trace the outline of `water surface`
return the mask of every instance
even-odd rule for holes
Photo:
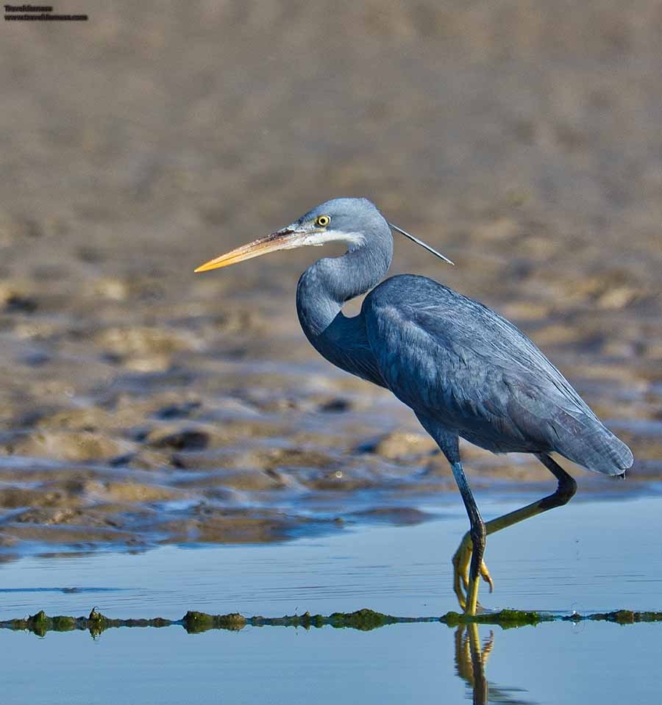
[[[368,633],[327,628],[309,631],[280,628],[248,628],[240,632],[209,632],[192,636],[177,627],[160,630],[121,630],[105,633],[94,642],[86,633],[50,634],[42,640],[30,634],[0,633],[0,647],[4,653],[3,701],[9,703],[89,704],[126,703],[309,703],[313,700],[323,705],[341,702],[382,703],[462,703],[472,699],[472,689],[466,679],[472,674],[458,658],[455,631],[439,624],[396,625]],[[628,628],[599,623],[578,627],[565,622],[507,631],[480,629],[481,640],[493,642],[485,667],[491,703],[627,703],[639,705],[658,702],[662,682],[658,668],[660,626],[639,624]]]
[[[392,625],[367,633],[346,629],[246,628],[240,632],[211,632],[189,635],[180,627],[108,630],[95,639],[85,632],[35,634],[0,631],[4,670],[4,702],[66,703],[156,702],[308,703],[313,696],[317,702],[408,703],[460,703],[480,695],[476,675],[485,677],[491,703],[656,703],[662,680],[657,669],[661,625],[561,622],[510,630],[481,626],[477,637],[483,654],[478,671],[471,660],[469,635],[436,623]],[[438,519],[411,526],[363,525],[353,530],[268,546],[166,547],[143,554],[109,553],[53,558],[29,557],[0,567],[2,618],[26,615],[43,608],[50,614],[87,614],[93,605],[109,617],[181,617],[187,609],[272,616],[354,610],[364,606],[398,616],[434,616],[456,608],[450,587],[450,556],[467,525],[461,506],[438,504]],[[565,614],[618,609],[659,610],[662,591],[662,550],[652,527],[659,526],[662,498],[575,502],[490,538],[487,558],[497,585],[495,594],[481,593],[486,607],[546,610]],[[482,501],[486,518],[514,508],[514,502]]]

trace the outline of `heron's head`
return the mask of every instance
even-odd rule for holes
[[[202,272],[230,265],[272,252],[308,246],[320,246],[335,242],[345,243],[350,251],[363,246],[370,240],[388,241],[392,250],[392,238],[389,225],[373,203],[364,198],[340,198],[328,201],[316,207],[288,226],[267,236],[235,249],[200,266],[194,271]]]
[[[271,252],[309,246],[320,246],[335,242],[344,243],[350,252],[365,247],[367,253],[378,257],[387,262],[386,267],[390,265],[393,249],[391,229],[395,230],[423,247],[440,258],[451,264],[449,259],[431,247],[392,223],[388,222],[372,202],[363,198],[338,198],[326,202],[316,207],[288,226],[267,236],[235,249],[198,267],[194,272],[202,272],[227,266]]]

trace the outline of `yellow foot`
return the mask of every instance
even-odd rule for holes
[[[472,542],[468,532],[464,537],[453,557],[454,579],[454,592],[463,611],[468,614],[475,614],[478,604],[477,600],[478,590],[478,580],[472,585],[469,577],[472,549]],[[489,586],[492,593],[494,586],[493,581],[484,561],[482,561],[479,571],[479,575]]]

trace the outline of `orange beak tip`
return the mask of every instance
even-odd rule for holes
[[[193,273],[199,273],[225,267],[275,251],[283,249],[290,249],[293,245],[291,236],[293,232],[289,229],[284,229],[277,233],[273,233],[268,236],[237,248],[225,254],[208,261],[197,267]]]
[[[222,258],[217,258],[207,262],[197,267],[194,271],[194,273],[200,273],[223,267],[232,262],[221,262],[217,261]]]

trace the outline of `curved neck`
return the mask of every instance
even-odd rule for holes
[[[393,253],[393,243],[389,233],[389,237],[371,241],[347,252],[342,257],[321,259],[304,272],[298,283],[296,300],[298,313],[301,325],[307,337],[317,347],[316,340],[326,332],[337,317],[342,316],[341,309],[345,302],[366,292],[377,284],[389,269]]]

